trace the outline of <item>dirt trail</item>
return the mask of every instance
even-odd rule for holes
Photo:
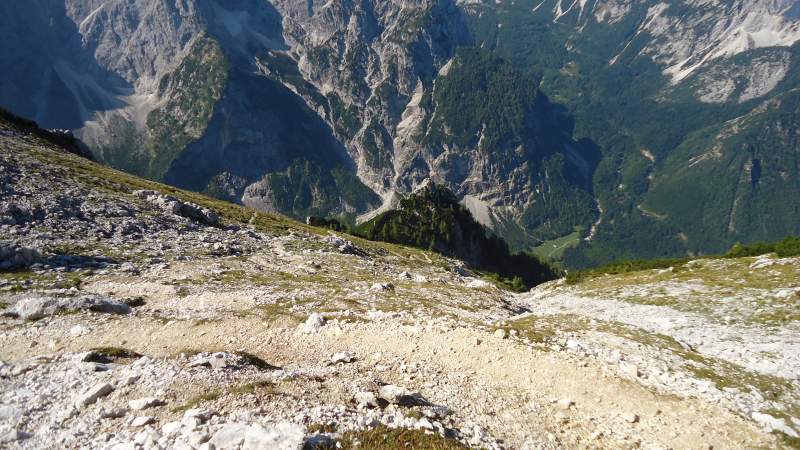
[[[173,356],[188,349],[247,351],[285,369],[323,366],[330,354],[348,350],[359,357],[358,370],[373,379],[405,386],[420,393],[432,402],[450,407],[460,416],[487,430],[514,449],[534,443],[548,447],[657,448],[751,448],[771,445],[771,437],[763,434],[752,424],[721,408],[695,400],[654,393],[635,382],[622,379],[592,361],[573,358],[565,354],[536,350],[510,339],[502,339],[486,331],[470,329],[454,323],[440,322],[433,326],[407,325],[392,318],[369,323],[330,323],[318,334],[303,334],[291,321],[272,323],[255,318],[234,316],[208,322],[184,320],[167,323],[139,318],[97,321],[90,335],[62,340],[60,351],[75,352],[102,346],[121,346],[152,356]],[[60,338],[57,331],[86,321],[66,316],[65,322],[52,330],[44,329],[38,341],[43,346],[9,345],[0,350],[0,358],[11,361],[47,351],[45,343]],[[409,377],[390,363],[398,360],[407,365],[425,368],[426,376]],[[556,402],[566,399],[575,403],[566,410]],[[346,387],[350,380],[342,377],[334,382]],[[325,400],[346,403],[349,399],[340,397]]]

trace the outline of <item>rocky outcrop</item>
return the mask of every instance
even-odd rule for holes
[[[14,304],[2,314],[19,317],[24,320],[36,320],[63,312],[78,311],[91,311],[112,314],[129,314],[132,310],[130,306],[118,300],[96,296],[66,297],[26,296],[16,300]]]
[[[1,243],[0,241],[0,271],[9,270],[22,269],[27,268],[36,263],[42,260],[42,255],[35,249],[28,248],[13,244]]]
[[[208,226],[218,226],[220,223],[219,216],[213,211],[190,202],[184,202],[174,197],[157,193],[151,190],[136,190],[133,194],[141,199],[143,199],[162,211],[167,213],[182,216],[191,219]]]

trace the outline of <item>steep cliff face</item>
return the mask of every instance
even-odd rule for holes
[[[448,91],[436,88],[438,79],[447,84],[448,66],[462,72],[464,61],[453,61],[457,48],[473,42],[462,10],[451,0],[397,1],[297,1],[178,2],[167,0],[108,1],[70,0],[63,9],[58,2],[48,2],[45,11],[26,11],[32,17],[60,16],[75,48],[115,81],[90,73],[82,74],[84,84],[102,86],[96,95],[76,86],[66,90],[82,113],[69,125],[103,160],[131,172],[192,189],[203,190],[259,208],[282,211],[296,216],[344,213],[352,218],[384,204],[390,207],[397,198],[432,178],[459,193],[488,226],[514,229],[513,243],[522,246],[589,220],[592,208],[583,193],[580,205],[589,207],[579,220],[563,225],[559,216],[547,220],[529,212],[537,194],[552,202],[547,193],[553,188],[563,197],[575,197],[566,172],[580,173],[571,165],[588,165],[582,156],[569,144],[570,138],[557,124],[548,124],[550,113],[544,105],[535,105],[536,80],[511,74],[518,86],[475,86],[482,95],[497,96],[504,88],[531,94],[517,106],[514,95],[503,95],[494,103],[497,108],[519,108],[514,139],[480,143],[492,111],[485,110],[455,137],[448,132],[464,90],[462,75]],[[488,65],[468,68],[481,78],[501,77]],[[554,227],[529,233],[525,221],[560,223]],[[488,135],[507,133],[497,128],[512,125],[508,120],[489,124]],[[582,171],[578,185],[587,191],[590,172]],[[66,49],[51,43],[51,53],[67,53]],[[109,104],[103,108],[88,101],[97,98]],[[45,125],[66,126],[61,118]],[[557,152],[563,156],[545,161]]]
[[[285,33],[288,43],[297,57],[300,73],[324,95],[330,107],[329,120],[334,127],[340,140],[345,143],[358,168],[359,176],[375,191],[385,195],[395,191],[398,172],[398,151],[394,142],[405,110],[419,91],[429,92],[439,69],[452,57],[457,46],[469,44],[469,34],[460,11],[450,0],[398,1],[359,1],[307,2],[281,0],[274,3],[284,14]]]
[[[303,2],[291,1],[275,2],[284,15],[285,37],[297,59],[300,74],[325,96],[329,107],[328,120],[356,163],[361,180],[384,197],[385,208],[394,205],[398,198],[430,180],[445,185],[460,196],[484,224],[506,235],[517,246],[525,246],[572,231],[574,227],[590,223],[595,213],[589,193],[594,154],[572,141],[569,134],[537,90],[537,81],[484,52],[455,52],[459,46],[469,46],[473,41],[463,12],[453,1],[410,1]],[[561,201],[565,208],[552,207]],[[314,97],[305,96],[314,105]]]
[[[35,79],[19,93],[3,84],[2,102],[50,127],[71,128],[106,162],[134,173],[189,188],[300,216],[310,213],[363,212],[380,204],[378,198],[356,178],[355,166],[325,120],[324,110],[314,110],[267,69],[275,60],[297,65],[286,53],[281,16],[270,3],[253,0],[200,2],[165,0],[109,1],[71,0],[2,5],[18,22],[5,28],[12,40],[33,24],[43,22],[50,35],[29,53],[22,49],[2,55],[21,72],[10,77],[14,83],[30,70],[46,73],[40,81]],[[25,101],[36,94],[42,99],[35,104]],[[320,188],[306,188],[310,176]]]

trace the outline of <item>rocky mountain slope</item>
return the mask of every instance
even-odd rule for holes
[[[431,179],[455,192],[476,218],[520,250],[538,246],[540,255],[555,245],[567,266],[582,268],[619,258],[718,253],[737,241],[772,240],[799,233],[796,126],[797,52],[800,27],[796,2],[789,0],[681,1],[578,0],[390,0],[270,0],[204,1],[146,0],[45,0],[0,4],[0,38],[19,44],[2,48],[0,60],[9,69],[0,78],[0,105],[49,127],[73,129],[99,159],[140,176],[298,218],[313,215],[363,221],[397,205],[400,198]]]
[[[796,444],[798,421],[797,258],[765,257],[699,261],[669,270],[601,277],[568,287],[563,280],[517,296],[475,276],[461,263],[424,251],[356,239],[131,176],[73,155],[3,119],[0,123],[0,300],[3,310],[0,320],[0,442],[6,448],[287,448],[330,448],[335,439],[344,449],[413,442],[420,448],[576,448],[694,448],[774,448]]]
[[[797,174],[796,113],[798,17],[796,1],[737,1],[728,2],[688,0],[665,2],[527,0],[511,2],[460,1],[468,15],[478,43],[542,78],[541,89],[575,116],[576,137],[588,137],[599,146],[603,155],[592,180],[599,213],[597,221],[569,242],[573,247],[565,251],[565,261],[570,267],[592,265],[622,258],[722,252],[736,241],[775,240],[797,232]]]

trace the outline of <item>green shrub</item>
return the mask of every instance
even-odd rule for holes
[[[765,243],[761,242],[745,245],[736,243],[724,256],[730,258],[747,257],[758,256],[770,253],[775,253],[781,257],[800,256],[800,238],[790,236],[776,243]]]
[[[783,240],[777,244],[775,250],[778,256],[783,257],[800,256],[800,237],[788,237]]]
[[[365,431],[345,433],[339,441],[340,448],[351,449],[355,448],[377,450],[403,450],[407,449],[420,450],[454,450],[468,448],[455,440],[446,438],[436,434],[429,434],[422,430],[416,430],[401,428],[391,428],[380,426]]]

